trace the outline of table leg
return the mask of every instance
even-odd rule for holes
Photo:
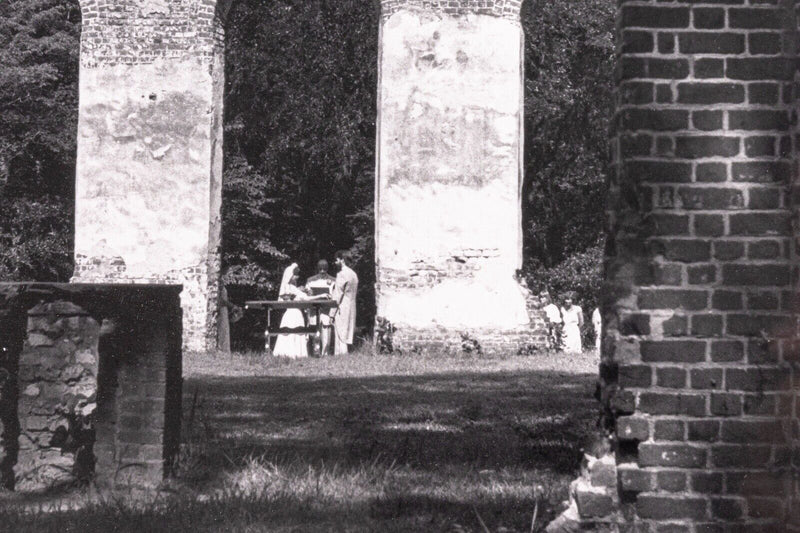
[[[269,355],[271,351],[271,347],[270,342],[271,338],[269,332],[271,325],[271,308],[267,307],[267,319],[265,339],[265,355]]]
[[[315,306],[316,315],[317,337],[319,349],[319,356],[320,358],[324,357],[323,350],[323,341],[322,334],[323,328],[321,320],[320,306]]]

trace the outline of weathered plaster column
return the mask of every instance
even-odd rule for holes
[[[72,281],[107,283],[183,283],[184,347],[192,351],[216,346],[218,296],[222,157],[222,114],[224,43],[221,7],[213,0],[124,0],[113,2],[82,0],[83,30],[81,44],[80,101],[76,195],[75,273]]]
[[[380,34],[378,107],[379,111],[376,201],[376,227],[378,315],[397,326],[396,340],[402,346],[450,343],[463,331],[491,348],[537,341],[526,304],[527,291],[516,282],[515,273],[521,266],[522,53],[523,35],[519,20],[520,1],[423,2],[412,0],[383,0]]]

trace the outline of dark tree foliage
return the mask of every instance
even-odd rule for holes
[[[0,6],[0,279],[67,280],[72,272],[73,213],[77,117],[77,95],[80,12],[77,0],[5,0]]]
[[[238,0],[227,29],[225,120],[225,169],[223,191],[223,259],[226,281],[240,296],[272,296],[284,266],[295,260],[309,276],[318,257],[331,258],[337,248],[351,249],[361,282],[359,309],[363,325],[371,323],[374,310],[373,217],[378,22],[379,13],[377,0]],[[550,287],[556,293],[574,289],[586,310],[594,305],[599,279],[606,177],[609,171],[608,132],[612,114],[613,0],[526,0],[522,15],[525,32],[525,178],[523,202],[525,245],[525,273],[534,288]],[[72,269],[73,190],[77,120],[77,86],[80,16],[77,0],[0,0],[0,279],[68,279]]]
[[[610,169],[608,136],[613,109],[613,80],[614,58],[613,37],[615,2],[608,0],[529,0],[523,5],[522,18],[525,31],[525,182],[523,192],[523,208],[525,273],[531,286],[540,289],[549,288],[556,296],[573,289],[585,311],[591,312],[598,296],[605,222],[606,182]]]
[[[301,266],[303,277],[311,274],[318,258],[326,258],[332,263],[336,249],[350,249],[360,281],[359,308],[364,325],[372,322],[374,273],[373,208],[377,68],[378,4],[371,0],[240,0],[229,21],[226,64],[225,139],[226,172],[223,193],[223,239],[226,282],[260,288],[273,297],[283,267],[293,260]]]

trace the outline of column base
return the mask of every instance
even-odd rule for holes
[[[440,351],[444,353],[465,353],[529,354],[544,350],[546,345],[546,330],[540,327],[512,329],[481,328],[477,329],[456,329],[441,327],[420,328],[398,324],[393,335],[394,348],[403,352],[413,352]]]

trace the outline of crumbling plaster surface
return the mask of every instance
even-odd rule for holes
[[[211,77],[192,60],[180,65],[167,61],[146,65],[122,65],[83,69],[81,78],[78,164],[76,190],[76,253],[88,256],[122,257],[129,276],[140,277],[203,263],[207,257],[210,197],[212,97]]]
[[[222,162],[222,106],[224,78],[224,21],[232,0],[119,0],[114,2],[80,0],[82,14],[79,133],[78,144],[75,271],[72,281],[98,283],[167,283],[184,285],[182,294],[184,349],[201,350],[216,346],[220,257],[220,219]]]
[[[424,10],[407,9],[395,13],[382,22],[380,49],[378,167],[376,192],[377,210],[378,314],[397,324],[415,327],[484,328],[518,328],[529,323],[524,294],[513,277],[521,262],[520,154],[522,138],[521,115],[522,91],[521,49],[522,31],[517,22],[487,15],[450,15]]]
[[[76,189],[75,281],[157,283],[161,282],[182,283],[186,288],[182,296],[185,322],[185,348],[200,350],[215,344],[216,298],[219,262],[221,176],[222,172],[221,135],[222,50],[210,67],[207,59],[187,57],[181,60],[159,58],[150,64],[84,66],[81,71],[79,137]],[[91,265],[106,265],[110,261],[117,265],[113,272]]]

